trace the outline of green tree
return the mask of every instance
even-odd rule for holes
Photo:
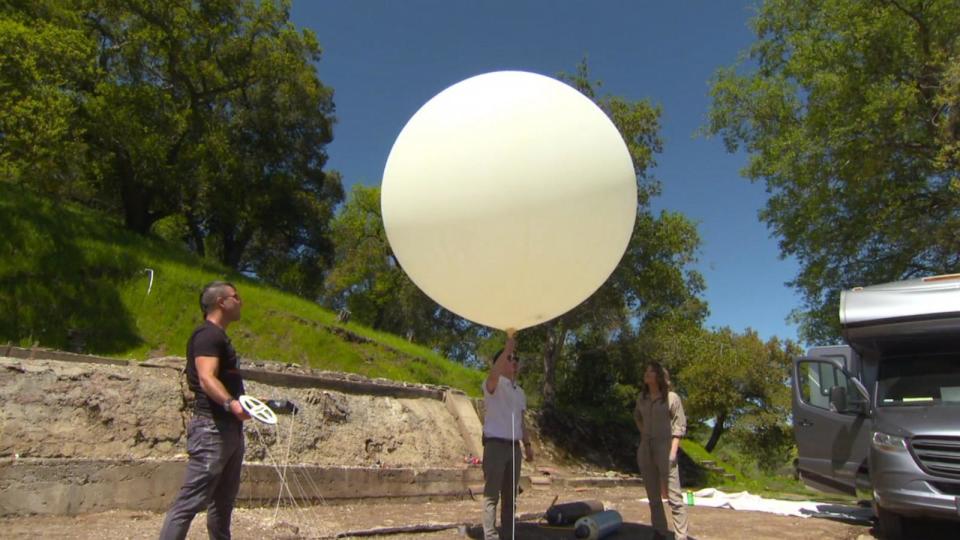
[[[672,333],[669,337],[658,341],[659,349],[654,356],[672,369],[675,382],[684,398],[685,411],[691,422],[713,421],[712,433],[706,445],[707,451],[712,451],[727,430],[735,426],[754,437],[767,437],[773,439],[775,434],[791,433],[787,422],[790,412],[789,376],[793,358],[802,352],[792,340],[782,343],[775,337],[764,343],[752,329],[740,335],[727,328],[711,331],[688,326],[683,333]],[[781,436],[780,441],[793,442]]]
[[[743,410],[730,430],[730,434],[742,453],[753,458],[759,468],[769,472],[775,472],[787,463],[795,447],[793,427],[791,422],[792,410],[791,384],[793,359],[801,355],[803,351],[800,346],[791,340],[781,341],[775,337],[764,343],[764,349],[755,360],[752,386],[757,389],[761,398],[752,400],[750,407]],[[742,337],[749,338],[749,331]]]
[[[79,179],[83,178],[83,160],[77,158],[85,153],[85,146],[82,141],[83,129],[79,121],[78,112],[81,104],[78,96],[82,83],[92,78],[95,48],[82,31],[69,28],[78,24],[76,13],[45,2],[0,2],[0,116],[0,180],[32,185],[49,194],[68,195],[81,190]]]
[[[380,201],[380,188],[356,184],[333,224],[333,238],[336,248],[334,265],[326,278],[326,304],[336,310],[346,308],[350,313],[351,319],[381,330],[394,333],[439,350],[448,356],[463,361],[475,360],[482,341],[491,332],[457,316],[440,306],[420,290],[401,268],[388,243],[382,219]]]
[[[574,75],[562,74],[561,78],[595,102],[611,119],[625,140],[634,166],[638,188],[637,214],[633,234],[623,257],[611,276],[602,287],[582,304],[564,315],[530,331],[535,338],[527,341],[543,344],[539,347],[543,370],[541,393],[545,404],[553,404],[556,400],[559,376],[558,366],[564,365],[575,371],[578,362],[589,362],[586,358],[578,361],[574,350],[569,351],[574,356],[561,363],[562,358],[569,345],[588,339],[589,345],[582,343],[576,350],[590,351],[593,356],[602,354],[598,350],[634,338],[643,325],[662,318],[686,319],[698,323],[706,316],[706,305],[698,296],[704,288],[703,277],[689,266],[695,262],[700,241],[695,225],[680,213],[665,212],[655,215],[650,208],[650,200],[660,193],[659,182],[649,173],[655,164],[654,155],[663,148],[659,135],[659,109],[645,100],[630,101],[618,96],[599,95],[601,83],[590,80],[587,63],[583,60]],[[632,365],[620,364],[613,381],[624,384],[634,383],[638,375],[634,367],[641,359],[631,358]]]
[[[811,2],[764,0],[752,24],[758,38],[740,65],[719,71],[712,83],[713,104],[707,133],[721,135],[730,152],[743,149],[751,156],[744,174],[753,181],[763,180],[771,197],[760,215],[780,239],[781,253],[798,258],[801,269],[792,284],[804,294],[805,310],[796,314],[804,340],[821,343],[835,340],[839,331],[836,313],[840,290],[849,287],[956,270],[960,260],[960,145],[960,32],[960,4],[952,0],[891,0],[868,2],[853,0],[822,0]]]
[[[297,30],[289,20],[290,1],[224,0],[207,1],[73,0],[59,3],[18,3],[4,12],[5,35],[27,53],[13,57],[11,74],[2,73],[4,83],[31,91],[8,96],[13,108],[25,109],[33,124],[57,125],[40,115],[47,114],[66,126],[52,135],[81,146],[82,171],[72,175],[93,188],[89,202],[120,214],[128,229],[144,234],[160,221],[160,230],[182,232],[192,249],[308,297],[318,295],[322,271],[332,260],[329,223],[343,195],[339,175],[322,171],[327,159],[325,147],[332,139],[333,110],[332,91],[320,82],[312,63],[319,60],[321,51],[315,35]],[[19,167],[18,163],[43,162],[45,147],[32,143],[16,160],[4,159],[4,167]],[[20,122],[7,138],[4,149],[29,136],[30,123]],[[29,30],[17,33],[15,23]],[[60,101],[36,99],[48,95]],[[32,44],[42,53],[29,53]],[[49,101],[49,111],[39,111]]]

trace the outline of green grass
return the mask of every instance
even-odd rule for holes
[[[230,327],[231,338],[242,358],[289,363],[403,381],[447,385],[478,396],[483,374],[398,337],[354,324],[340,324],[332,313],[314,303],[283,292],[230,271],[213,262],[196,257],[181,247],[155,238],[147,238],[125,231],[116,220],[82,207],[56,202],[0,181],[0,343],[71,350],[80,348],[89,353],[138,360],[169,355],[182,356],[191,331],[201,320],[198,302],[200,287],[218,278],[234,282],[244,302],[243,319]],[[348,341],[342,337],[344,330],[364,339]],[[149,268],[153,270],[154,282],[148,295]]]
[[[836,502],[855,505],[857,501],[855,497],[812,490],[791,476],[765,473],[749,466],[739,466],[735,463],[749,464],[749,460],[741,456],[734,450],[728,448],[712,453],[708,452],[700,443],[690,439],[682,439],[681,448],[686,455],[699,464],[708,461],[712,461],[727,473],[735,475],[735,479],[729,479],[718,473],[708,473],[701,487],[712,487],[728,493],[745,491],[768,498],[792,500],[814,500],[824,502]]]

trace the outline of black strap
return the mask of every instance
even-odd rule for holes
[[[486,443],[491,441],[500,443],[507,444],[519,445],[521,441],[519,440],[512,440],[504,438],[483,436],[482,439],[483,444],[486,445]]]

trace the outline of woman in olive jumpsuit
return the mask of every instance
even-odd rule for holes
[[[643,376],[643,388],[637,400],[634,417],[642,438],[638,450],[638,462],[650,505],[652,525],[655,530],[655,539],[666,538],[668,529],[662,499],[667,499],[671,509],[674,533],[677,540],[686,540],[688,523],[679,480],[677,457],[679,442],[686,432],[686,421],[681,401],[678,395],[672,391],[668,371],[655,361],[648,366]]]

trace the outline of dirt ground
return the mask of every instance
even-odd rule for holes
[[[367,536],[387,540],[429,540],[482,538],[478,526],[482,502],[467,499],[458,501],[315,506],[295,511],[281,509],[275,520],[275,508],[238,508],[233,517],[233,534],[235,539],[272,539],[333,538],[344,533],[383,528],[447,523],[453,527],[442,531]],[[851,524],[825,519],[776,516],[772,514],[700,507],[689,507],[691,537],[701,540],[777,539],[782,540],[825,538],[851,540],[876,538],[870,526]],[[4,538],[41,538],[153,539],[157,537],[163,518],[161,513],[114,511],[75,517],[51,516],[0,518],[0,530]],[[555,496],[560,495],[560,502],[591,499],[603,501],[606,508],[618,509],[626,522],[617,535],[607,538],[644,540],[653,536],[648,505],[639,501],[644,495],[643,489],[636,487],[578,489],[565,492],[549,491],[527,491],[519,497],[519,514],[543,513]],[[545,528],[532,519],[518,523],[516,538],[522,540],[573,538],[572,529]],[[198,540],[207,538],[202,514],[195,519],[188,538]],[[456,528],[455,524],[470,524]]]

